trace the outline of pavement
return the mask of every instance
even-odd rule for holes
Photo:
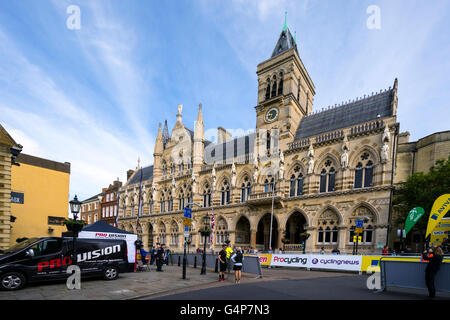
[[[200,275],[200,268],[187,267],[186,279],[182,280],[182,268],[176,265],[163,267],[164,272],[157,272],[153,265],[150,270],[132,273],[122,273],[117,280],[107,281],[98,278],[82,279],[80,290],[68,290],[64,281],[30,284],[20,291],[0,291],[0,300],[154,300],[242,300],[308,300],[312,299],[363,300],[388,300],[404,299],[411,300],[422,299],[426,298],[426,291],[409,289],[391,288],[386,292],[375,293],[367,289],[366,284],[367,276],[351,273],[316,271],[309,271],[302,269],[274,268],[262,268],[263,278],[258,278],[253,274],[242,274],[241,284],[235,285],[233,272],[225,274],[226,281],[222,283],[218,282],[218,275],[211,269],[207,269],[206,275]],[[450,299],[450,294],[437,293],[437,299]]]
[[[0,300],[126,300],[174,292],[177,290],[186,288],[195,289],[201,288],[206,284],[215,283],[219,277],[211,270],[207,270],[206,275],[200,275],[200,268],[187,268],[187,279],[182,280],[182,268],[176,265],[163,267],[164,272],[156,272],[156,267],[151,266],[150,271],[133,272],[120,274],[118,279],[109,282],[99,278],[81,279],[81,290],[69,290],[66,285],[66,281],[45,282],[29,284],[21,290],[11,291],[0,291]]]

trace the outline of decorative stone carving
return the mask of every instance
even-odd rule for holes
[[[382,138],[382,141],[383,143],[390,142],[390,133],[388,125],[386,125],[385,128]]]
[[[382,163],[386,163],[389,159],[389,147],[388,142],[386,142],[383,144],[383,148],[382,146],[380,154],[381,161]]]
[[[308,162],[308,174],[312,174],[314,170],[314,150],[312,145],[311,143],[308,152],[309,161]]]
[[[342,145],[342,149],[343,153],[341,155],[341,165],[343,169],[347,169],[348,168],[348,164],[349,154],[348,156],[349,150],[347,136],[344,136],[343,144]]]
[[[256,156],[254,157],[253,166],[254,172],[253,177],[254,183],[257,184],[258,172],[258,157]]]
[[[212,184],[212,188],[215,189],[216,177],[215,164],[213,164],[212,173],[211,171]]]
[[[194,172],[195,171],[192,171],[191,179],[192,187],[192,191],[194,195],[197,191],[197,181],[196,176]]]
[[[233,161],[231,172],[231,187],[234,188],[236,183],[236,168],[234,163]]]
[[[156,190],[157,190],[156,186],[155,181],[152,181],[151,190],[152,195],[152,199],[155,199],[156,195]]]
[[[284,156],[282,151],[280,150],[279,167],[279,178],[280,180],[284,179]]]

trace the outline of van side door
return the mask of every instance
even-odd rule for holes
[[[25,263],[29,272],[30,280],[46,280],[64,278],[66,268],[63,268],[63,262],[62,239],[56,238],[49,238],[38,242],[28,249],[29,254],[29,258]]]

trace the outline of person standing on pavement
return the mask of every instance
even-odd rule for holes
[[[160,245],[157,250],[156,255],[156,260],[157,270],[158,272],[162,272],[163,271],[162,268],[163,262],[164,264],[165,256],[164,249],[162,245]]]
[[[227,245],[223,244],[225,245],[222,245],[222,249],[219,253],[218,257],[219,263],[219,282],[223,282],[225,280],[224,275],[225,270],[226,272],[227,266],[227,255],[226,248],[227,250]]]
[[[156,257],[156,250],[154,245],[150,251],[151,258],[150,263],[152,265],[154,264]],[[157,243],[157,246],[159,246],[159,243]]]
[[[236,251],[231,258],[234,264],[233,269],[235,272],[235,283],[240,283],[242,268],[244,257],[244,256],[240,247],[237,247]]]
[[[231,247],[231,242],[229,242],[226,249],[226,257],[227,261],[226,259],[227,265],[227,272],[230,273],[231,268],[230,259],[232,255],[233,251],[233,249]]]
[[[425,272],[425,279],[429,294],[429,298],[434,298],[436,292],[434,280],[436,275],[440,268],[443,258],[443,251],[441,247],[437,247],[436,249],[431,248],[423,252],[423,260],[428,262]]]
[[[170,247],[164,246],[165,248],[165,261],[166,265],[169,265],[169,259],[171,252],[169,248]]]

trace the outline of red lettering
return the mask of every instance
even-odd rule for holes
[[[62,263],[64,266],[72,264],[71,258],[69,257],[64,257]]]
[[[61,267],[61,259],[53,259],[55,260],[51,260],[50,263],[50,268],[55,268],[55,263],[57,267]]]
[[[49,266],[49,262],[47,261],[43,262],[39,262],[38,265],[38,272],[43,271],[41,270],[45,267],[48,267]]]

